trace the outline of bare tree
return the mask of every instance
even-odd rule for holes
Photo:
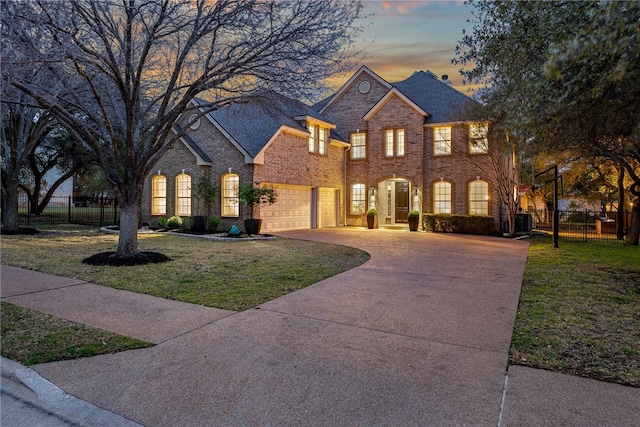
[[[28,96],[15,90],[12,91],[3,86],[2,96],[1,157],[1,180],[2,222],[3,232],[15,232],[19,229],[18,224],[18,199],[22,172],[28,164],[30,156],[54,126],[55,122],[50,114],[33,105]]]
[[[60,87],[56,89],[19,76],[7,76],[7,82],[30,95],[51,112],[76,138],[90,144],[113,189],[121,209],[119,241],[115,257],[141,257],[138,247],[137,231],[144,178],[158,160],[182,135],[172,132],[172,125],[180,115],[190,111],[190,103],[196,95],[208,99],[209,111],[245,99],[266,88],[294,97],[311,97],[323,79],[341,70],[353,53],[347,51],[359,29],[351,26],[361,12],[361,3],[348,0],[144,0],[70,0],[66,2],[51,0],[35,0],[27,7],[9,8],[14,25],[4,30],[3,38],[19,45],[37,66],[47,67]],[[49,32],[50,45],[33,44],[31,29],[35,26]],[[208,112],[194,109],[192,113],[202,115]],[[78,117],[77,110],[82,111],[86,117]]]

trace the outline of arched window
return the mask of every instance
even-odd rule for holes
[[[239,200],[238,196],[239,186],[239,176],[236,174],[225,174],[222,179],[222,209],[221,216],[226,217],[239,217]]]
[[[152,189],[151,194],[152,194],[151,213],[153,215],[166,215],[166,177],[162,175],[156,175],[152,177],[151,185]]]
[[[351,203],[350,214],[364,214],[366,205],[366,189],[364,184],[353,184],[351,192]]]
[[[181,174],[176,177],[176,194],[176,201],[175,214],[181,216],[191,216],[191,177],[186,174]]]
[[[434,213],[447,214],[452,214],[452,190],[451,183],[444,181],[440,181],[433,184],[433,188],[434,202]]]
[[[476,180],[469,183],[469,215],[489,215],[489,186],[487,182],[480,180]]]

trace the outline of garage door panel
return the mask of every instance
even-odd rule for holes
[[[311,227],[311,208],[312,192],[311,188],[307,187],[277,186],[277,201],[273,205],[261,207],[261,216],[263,219],[263,232],[278,231],[300,229],[307,229]]]
[[[319,195],[320,202],[319,206],[320,212],[320,227],[334,227],[338,225],[336,199],[337,201],[337,190],[332,188],[320,188]]]

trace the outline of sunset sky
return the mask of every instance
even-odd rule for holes
[[[460,66],[451,64],[451,60],[455,57],[455,47],[462,37],[463,29],[470,31],[473,25],[466,20],[472,18],[470,6],[465,6],[463,1],[400,1],[364,0],[364,15],[370,15],[359,22],[366,27],[359,40],[358,46],[365,51],[365,58],[358,64],[367,66],[387,81],[392,82],[403,80],[411,75],[414,71],[429,70],[440,77],[444,74],[448,75],[455,88],[466,94],[470,86],[462,84],[462,78],[459,73]],[[344,83],[349,75],[338,83]]]

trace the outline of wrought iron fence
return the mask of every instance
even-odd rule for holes
[[[74,200],[71,196],[56,196],[52,197],[45,208],[39,214],[34,214],[29,198],[25,195],[19,196],[19,222],[22,224],[60,224],[65,223],[101,226],[119,224],[120,210],[116,203],[115,199],[103,197],[91,199]]]
[[[594,240],[618,240],[618,212],[600,212],[585,210],[579,211],[559,211],[559,220],[558,235],[560,239],[569,240],[579,240],[583,241]],[[522,232],[527,233],[543,232],[551,234],[553,231],[553,211],[543,210],[537,210],[533,211],[529,211],[519,214]],[[631,213],[624,210],[622,223],[623,229],[623,235],[625,237],[631,222]],[[530,226],[524,226],[529,222]]]

